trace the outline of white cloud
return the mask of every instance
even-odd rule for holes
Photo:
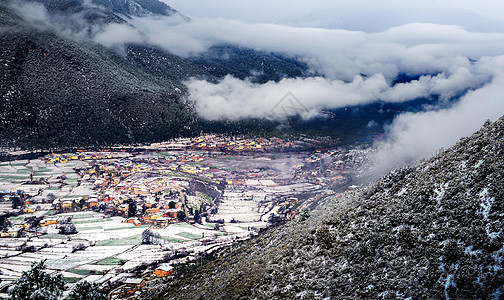
[[[439,148],[452,146],[459,138],[469,135],[479,129],[487,119],[494,121],[504,114],[504,70],[504,56],[492,58],[486,58],[481,61],[481,69],[487,69],[495,75],[491,82],[478,89],[467,94],[456,104],[452,108],[418,113],[409,113],[403,114],[396,118],[391,127],[389,137],[386,141],[378,144],[379,151],[376,157],[377,169],[386,171],[393,167],[410,163],[422,156],[433,155]]]
[[[281,117],[298,114],[305,118],[313,117],[323,109],[331,109],[365,104],[377,101],[394,102],[401,102],[424,97],[438,96],[443,99],[448,99],[469,89],[478,87],[490,79],[490,75],[479,73],[477,66],[473,66],[472,71],[463,67],[458,68],[451,74],[441,73],[435,76],[426,75],[407,83],[402,83],[391,86],[385,77],[379,73],[367,78],[356,76],[349,82],[318,77],[306,78],[284,79],[277,83],[256,84],[246,80],[241,80],[228,76],[218,83],[212,83],[205,81],[193,79],[186,83],[189,89],[190,99],[196,103],[198,112],[205,118],[213,120],[226,119],[234,120],[253,117],[258,118],[278,118],[279,114],[275,114],[271,111],[275,106],[287,93],[291,93],[301,103],[300,110],[294,110],[281,114]]]
[[[252,117],[267,118],[277,118],[272,110],[278,102],[282,100],[289,91],[305,106],[299,111],[305,117],[312,117],[313,113],[328,106],[338,107],[363,103],[376,98],[381,90],[388,88],[384,76],[377,75],[365,80],[358,75],[350,84],[339,80],[330,80],[319,77],[310,78],[284,79],[278,83],[270,82],[263,84],[256,84],[249,81],[243,81],[230,76],[225,77],[219,84],[213,84],[205,81],[193,80],[186,83],[190,92],[190,99],[196,102],[198,111],[202,116],[208,119],[239,119]]]
[[[44,26],[50,23],[50,17],[47,10],[43,4],[37,3],[29,3],[13,2],[11,6],[14,12],[22,18],[26,22],[34,26]]]
[[[319,28],[300,28],[271,24],[251,24],[240,21],[233,21],[221,19],[193,19],[188,23],[176,16],[174,17],[149,17],[129,19],[130,24],[139,30],[145,37],[148,43],[162,47],[180,56],[194,56],[204,52],[210,47],[215,45],[228,44],[298,57],[308,63],[312,70],[328,78],[349,81],[359,74],[371,75],[381,73],[388,79],[396,77],[399,72],[414,74],[430,74],[447,71],[469,65],[467,58],[478,59],[484,56],[500,55],[504,46],[504,33],[474,33],[457,26],[429,24],[409,24],[378,33],[368,33],[356,31],[323,29]],[[129,42],[129,36],[123,35],[116,38]],[[103,35],[107,33],[109,28],[105,28]]]
[[[144,42],[145,38],[137,29],[133,27],[126,24],[117,24],[113,23],[107,25],[93,37],[93,40],[107,47],[115,47],[124,45],[126,43],[140,43]]]
[[[313,28],[300,28],[271,24],[254,24],[222,19],[194,18],[189,23],[178,15],[170,17],[156,16],[125,18],[134,29],[126,24],[112,24],[102,27],[84,28],[82,15],[48,17],[47,12],[42,6],[30,2],[17,11],[26,18],[38,22],[57,28],[62,32],[69,33],[69,28],[73,28],[75,37],[83,38],[83,33],[90,34],[92,39],[110,47],[118,44],[142,41],[165,48],[173,53],[183,56],[195,56],[205,51],[211,46],[223,44],[231,44],[244,47],[285,54],[297,57],[307,62],[314,71],[330,79],[350,81],[358,74],[382,74],[388,79],[394,78],[400,72],[415,74],[433,74],[467,66],[468,62],[467,58],[478,59],[484,56],[501,55],[504,48],[504,33],[484,33],[470,32],[459,26],[414,23],[396,27],[377,33],[333,29]]]
[[[290,0],[211,0],[162,0],[168,4],[191,16],[198,17],[234,19],[255,23],[274,23],[295,26],[333,28],[337,28],[370,32],[378,32],[410,23],[432,23],[462,26],[472,31],[502,31],[504,27],[502,20],[503,2],[498,0],[487,0],[483,1],[465,0],[454,1],[450,0],[437,0],[433,1],[417,0],[359,0],[345,1],[323,0],[302,1]]]

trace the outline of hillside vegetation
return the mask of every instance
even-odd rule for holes
[[[312,212],[310,217],[303,221],[295,221],[270,230],[254,239],[220,252],[215,259],[203,266],[181,274],[169,283],[159,283],[143,294],[143,299],[321,299],[327,297],[334,299],[404,299],[408,297],[415,299],[498,299],[504,288],[503,252],[504,178],[504,117],[492,124],[486,124],[481,130],[440,154],[413,167],[396,170],[374,184],[358,192],[348,193],[342,198],[332,198]]]
[[[215,82],[227,74],[245,77],[253,70],[266,72],[258,80],[265,81],[303,74],[308,67],[294,59],[270,53],[226,46],[211,49],[201,57],[183,58],[148,44],[128,44],[120,49],[110,49],[94,42],[89,37],[75,36],[62,33],[51,27],[28,23],[14,12],[11,5],[14,1],[0,1],[0,147],[35,149],[141,143],[165,140],[177,137],[199,134],[202,129],[202,123],[190,102],[186,101],[187,91],[184,81],[194,77]],[[85,31],[84,28],[94,28],[113,23],[125,23],[128,16],[142,16],[147,14],[168,15],[179,13],[157,0],[142,1],[136,0],[93,1],[97,6],[83,6],[83,0],[37,0],[45,5],[49,16],[56,16],[54,23],[65,16],[67,20],[83,17],[81,22],[68,23],[68,30]],[[217,54],[223,51],[231,57],[228,63]]]

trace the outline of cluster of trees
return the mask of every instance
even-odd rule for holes
[[[78,232],[74,223],[70,222],[72,221],[72,217],[67,217],[59,221],[60,225],[59,226],[59,234],[69,235],[70,234],[75,234]]]
[[[178,211],[177,214],[177,219],[180,221],[184,221],[186,218],[187,217],[185,212],[181,211]]]
[[[69,235],[70,234],[75,234],[78,232],[74,224],[72,223],[69,223],[65,224],[61,224],[59,228],[59,234]]]
[[[8,99],[0,102],[0,144],[14,148],[32,149],[141,143],[158,140],[166,140],[183,135],[190,135],[196,115],[190,106],[181,99],[184,87],[180,80],[169,79],[157,74],[149,74],[110,50],[95,44],[63,39],[48,31],[38,32],[19,24],[18,30],[13,30],[0,36],[0,56],[11,58],[6,64],[2,64],[0,79],[0,94],[5,95],[9,90]],[[35,50],[50,46],[49,55],[41,55]],[[191,67],[186,63],[182,68],[187,69]]]
[[[4,228],[9,227],[11,224],[10,220],[9,222],[9,217],[11,216],[9,212],[5,212],[0,215],[0,230]]]
[[[162,242],[162,240],[160,235],[158,232],[154,232],[148,229],[147,229],[142,232],[142,244],[161,244]]]
[[[30,270],[23,272],[21,278],[16,281],[14,287],[9,293],[9,298],[13,300],[55,300],[62,299],[63,292],[65,289],[65,283],[61,274],[54,275],[46,272],[45,260],[33,263]],[[105,296],[99,292],[99,284],[82,281],[77,283],[65,300],[106,300]]]

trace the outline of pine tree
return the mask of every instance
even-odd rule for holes
[[[183,221],[185,220],[186,216],[186,215],[183,211],[179,211],[178,210],[177,215],[178,220]]]
[[[28,271],[23,271],[21,278],[15,281],[14,287],[9,294],[9,299],[16,300],[56,300],[61,298],[65,284],[61,274],[53,275],[46,273],[45,259],[41,261],[32,263],[31,269]]]
[[[98,292],[99,285],[95,283],[90,283],[87,281],[82,281],[78,283],[77,283],[70,293],[68,298],[66,299],[71,300],[105,300],[106,298],[104,295]]]
[[[124,202],[128,204],[128,217],[135,217],[137,214],[137,205],[135,201],[131,199],[128,199]]]

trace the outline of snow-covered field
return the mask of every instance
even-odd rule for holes
[[[121,223],[125,219],[121,217],[107,217],[101,213],[91,212],[77,212],[57,215],[53,217],[71,216],[79,232],[69,236],[57,234],[56,225],[46,226],[49,234],[34,238],[0,239],[0,260],[1,280],[11,281],[20,277],[22,272],[28,270],[32,263],[45,259],[50,271],[61,272],[70,285],[83,279],[90,281],[102,282],[110,279],[111,273],[115,276],[122,272],[127,272],[142,264],[155,262],[160,260],[173,250],[188,249],[203,251],[205,247],[197,240],[210,238],[220,243],[233,240],[234,236],[241,237],[248,235],[248,231],[239,228],[225,232],[218,231],[213,228],[213,224],[196,226],[183,223],[173,224],[163,229],[154,229],[152,231],[160,233],[162,245],[141,245],[142,232],[147,229],[149,225],[137,226],[130,223]],[[24,243],[35,246],[39,250],[35,252],[26,252],[16,251],[16,247],[20,246]],[[82,246],[87,247],[82,250],[74,250]]]
[[[50,272],[61,272],[70,287],[81,279],[101,283],[118,280],[130,274],[138,265],[158,262],[176,251],[187,251],[193,257],[202,252],[252,236],[254,229],[266,227],[269,216],[278,208],[273,200],[276,195],[320,187],[302,184],[283,187],[279,186],[272,180],[247,180],[247,188],[230,187],[226,190],[218,208],[218,214],[211,216],[212,220],[225,220],[224,226],[211,223],[196,224],[176,223],[162,229],[152,228],[148,225],[135,226],[131,223],[123,223],[124,218],[91,211],[56,214],[52,207],[52,199],[70,200],[97,196],[92,184],[76,172],[76,168],[87,166],[88,162],[76,160],[69,160],[65,163],[47,163],[41,159],[0,162],[0,190],[15,191],[21,190],[35,198],[38,211],[8,218],[14,224],[22,224],[26,217],[35,216],[49,216],[53,218],[71,217],[78,233],[70,235],[61,235],[56,224],[43,227],[44,235],[19,238],[0,238],[0,280],[7,282],[20,278],[22,272],[30,269],[32,263],[44,260]],[[218,165],[241,166],[241,160],[245,160],[250,170],[271,164],[271,159],[266,160],[255,157],[245,157],[238,159],[211,159]],[[157,245],[142,245],[142,234],[146,229],[150,229],[161,237]],[[12,210],[10,201],[0,202],[0,213]],[[175,182],[186,190],[190,184],[184,177]],[[275,164],[279,170],[286,168],[285,164],[287,160],[277,159]],[[199,199],[197,194],[186,198],[191,202]],[[200,207],[201,203],[197,203],[196,207]]]

